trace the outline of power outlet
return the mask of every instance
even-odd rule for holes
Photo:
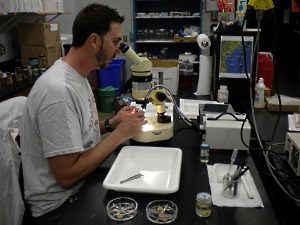
[[[2,44],[0,44],[0,56],[5,54],[5,46]]]

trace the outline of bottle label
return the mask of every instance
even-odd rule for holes
[[[207,150],[201,150],[200,155],[200,161],[203,163],[207,163],[209,160],[209,151]]]

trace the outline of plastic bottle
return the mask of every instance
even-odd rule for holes
[[[201,150],[200,155],[200,161],[203,163],[208,163],[209,159],[209,149],[211,147],[207,144],[201,144],[200,146]]]
[[[219,91],[218,89],[218,93],[217,98],[218,102],[225,103],[229,102],[228,101],[229,95],[229,91],[227,90],[227,86],[225,85],[221,85]]]
[[[245,12],[243,8],[243,2],[245,1],[240,1],[240,3],[237,11],[236,12],[235,20],[239,22],[240,26],[242,26],[245,14]],[[243,27],[244,30],[246,27],[246,20]]]
[[[255,94],[255,98],[254,107],[259,108],[264,108],[265,106],[264,92],[265,88],[264,79],[262,78],[261,77],[256,85],[255,91],[256,90]]]
[[[192,86],[193,72],[194,68],[193,63],[192,63],[187,59],[185,59],[181,64],[180,62],[179,71],[179,86],[188,86],[188,87]]]

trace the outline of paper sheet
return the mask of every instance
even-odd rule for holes
[[[239,197],[235,199],[230,199],[226,198],[221,194],[222,186],[222,182],[217,177],[215,173],[215,168],[221,165],[223,169],[224,167],[225,172],[223,173],[227,173],[229,165],[227,164],[216,164],[212,165],[207,165],[208,172],[210,185],[211,189],[212,200],[214,205],[222,207],[263,207],[263,204],[260,196],[253,179],[250,173],[250,171],[248,171],[242,176],[244,176],[247,183],[253,194],[254,198],[252,199],[248,198],[248,196],[244,187],[244,186],[241,187]],[[223,165],[228,165],[228,167],[227,167]]]
[[[197,119],[197,116],[199,116],[199,104],[223,104],[216,101],[204,100],[186,99],[180,99],[179,101],[179,105],[180,109],[188,118],[193,119]]]

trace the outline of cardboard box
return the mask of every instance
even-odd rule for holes
[[[285,99],[281,98],[281,111],[284,112],[299,112],[300,104],[300,98],[295,98],[295,100],[291,101],[285,101]],[[266,101],[267,109],[270,111],[279,111],[279,103],[278,99],[274,98],[274,95],[273,97],[267,98],[266,97]]]
[[[169,61],[153,60],[152,62],[153,66],[152,70],[153,82],[157,84],[159,83],[158,76],[159,78],[159,72],[163,72],[163,85],[168,88],[173,95],[177,95],[179,79],[179,62],[177,61]]]
[[[58,42],[60,42],[60,24],[58,23],[46,22],[43,22],[39,23],[22,23],[18,24],[18,29],[19,45],[22,46],[29,46],[36,45],[40,46],[44,45],[44,46]]]
[[[39,55],[45,55],[47,59],[47,67],[51,66],[57,59],[61,57],[61,46],[60,42],[57,43],[44,46],[21,46],[21,54],[22,62],[23,66],[24,66],[28,65],[29,61],[29,57],[39,57]]]
[[[197,36],[193,37],[182,37],[178,35],[174,35],[174,42],[197,42]]]
[[[271,90],[267,87],[265,87],[264,94],[265,97],[271,97]]]

